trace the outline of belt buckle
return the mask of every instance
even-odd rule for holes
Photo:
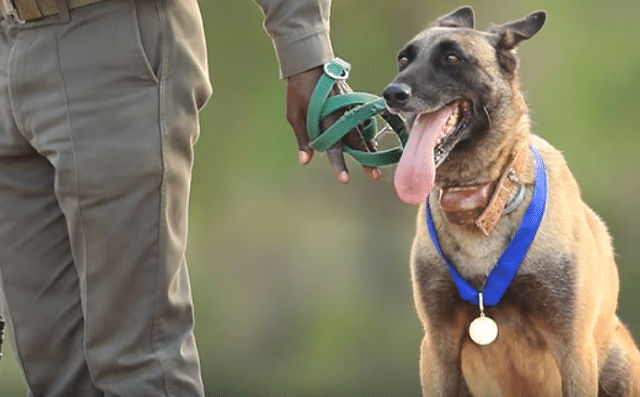
[[[10,22],[20,24],[24,24],[27,22],[21,18],[17,10],[14,5],[12,0],[2,0],[1,4],[5,15]]]

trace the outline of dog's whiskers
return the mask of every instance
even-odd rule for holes
[[[488,110],[486,106],[483,106],[483,109],[487,117],[489,124],[489,125],[492,129],[492,122],[491,117]]]

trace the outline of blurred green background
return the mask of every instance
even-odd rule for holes
[[[278,79],[277,63],[258,8],[251,0],[200,0],[208,39],[211,76],[216,92],[202,113],[202,132],[197,148],[191,205],[189,258],[196,311],[196,331],[208,396],[419,396],[418,361],[421,326],[414,311],[409,281],[408,256],[415,225],[416,208],[400,203],[393,189],[392,168],[384,169],[382,181],[370,183],[356,164],[350,162],[352,181],[346,186],[336,182],[325,157],[318,154],[310,166],[299,166],[294,136],[284,118],[284,83]],[[640,2],[628,0],[586,2],[577,0],[505,1],[473,1],[478,28],[518,19],[537,9],[548,10],[548,23],[536,37],[520,46],[522,81],[532,113],[534,131],[563,151],[582,189],[584,200],[604,218],[613,236],[621,278],[620,315],[640,342],[640,300],[636,291],[640,284],[640,136]],[[335,53],[353,64],[350,85],[355,89],[379,94],[395,75],[395,56],[401,46],[433,19],[466,3],[407,0],[336,0],[333,5],[332,31]],[[8,345],[0,369],[2,397],[24,396],[25,388]]]

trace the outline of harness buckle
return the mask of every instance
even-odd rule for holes
[[[340,58],[335,58],[335,59],[323,65],[324,72],[326,75],[334,80],[345,80],[349,77],[349,73],[351,66],[348,62],[345,61]]]

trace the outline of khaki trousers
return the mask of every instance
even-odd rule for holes
[[[9,336],[32,396],[186,396],[204,396],[193,330],[193,310],[185,257],[188,201],[193,150],[199,131],[197,114],[210,95],[202,22],[196,0],[109,0],[72,10],[67,24],[55,16],[23,25],[0,20],[0,293]]]

